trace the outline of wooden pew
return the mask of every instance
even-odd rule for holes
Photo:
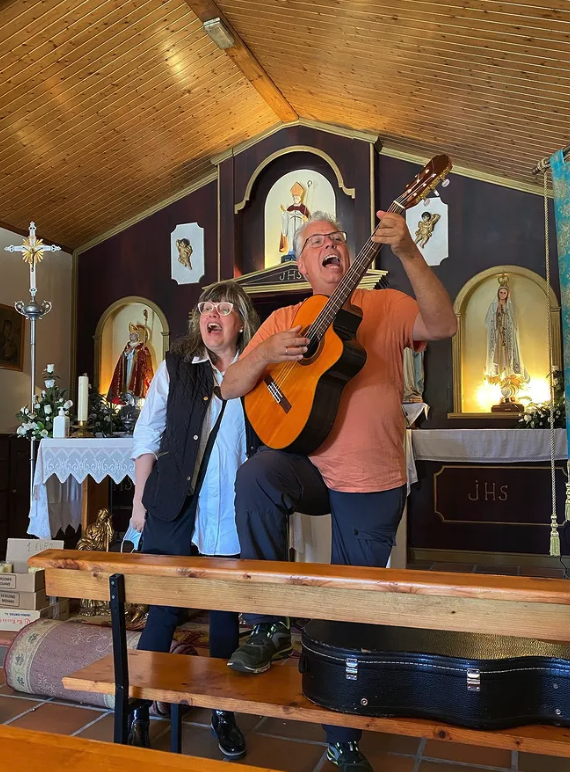
[[[338,566],[195,558],[183,558],[49,550],[32,557],[29,564],[45,568],[47,594],[110,600],[110,583],[124,580],[125,599],[132,602],[274,614],[411,627],[531,637],[555,641],[570,641],[570,584],[564,580],[395,570]],[[221,660],[133,651],[128,653],[128,695],[136,699],[158,699],[175,704],[184,704],[360,728],[570,758],[570,728],[532,726],[496,731],[471,730],[426,720],[374,718],[335,713],[311,704],[301,694],[301,678],[295,667],[279,666],[260,676],[246,676],[230,671]],[[63,680],[67,688],[117,694],[116,662],[109,656]]]
[[[140,772],[151,768],[155,772],[227,772],[227,764],[223,761],[211,760],[189,756],[180,756],[163,752],[124,746],[80,738],[14,728],[7,726],[0,726],[0,745],[2,757],[2,768],[6,770],[28,770],[32,772],[56,772],[61,769],[67,772],[99,772],[103,769],[107,772]],[[271,770],[240,764],[239,772],[271,772]]]

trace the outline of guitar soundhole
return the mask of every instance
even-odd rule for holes
[[[299,361],[299,364],[304,365],[312,364],[319,355],[322,348],[323,343],[322,339],[318,340],[312,339],[308,347],[307,352],[303,355],[303,359]],[[303,330],[300,334],[303,335],[307,331]]]

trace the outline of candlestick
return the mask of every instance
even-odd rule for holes
[[[86,373],[85,375],[79,376],[78,383],[78,422],[87,422],[88,418],[88,389],[89,379]]]

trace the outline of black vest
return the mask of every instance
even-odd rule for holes
[[[214,378],[210,362],[191,364],[179,356],[168,353],[165,358],[169,376],[169,390],[167,403],[166,424],[156,461],[146,483],[142,501],[144,506],[150,514],[162,520],[172,521],[179,515],[189,494],[193,494],[192,485],[196,465],[202,427],[214,390]],[[246,447],[248,457],[256,451],[260,444],[244,413],[246,430]],[[227,483],[233,486],[233,480]]]

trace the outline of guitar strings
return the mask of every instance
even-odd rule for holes
[[[356,276],[364,274],[373,258],[377,255],[383,245],[374,243],[370,237],[333,293],[329,300],[309,328],[305,336],[312,340],[320,341],[333,321],[338,311],[346,301],[351,292],[346,292],[346,297],[342,297],[347,287]],[[300,361],[296,360],[283,366],[273,379],[275,384],[281,389],[294,371],[296,367],[302,367]],[[399,196],[386,211],[395,212],[401,208],[402,204]]]

